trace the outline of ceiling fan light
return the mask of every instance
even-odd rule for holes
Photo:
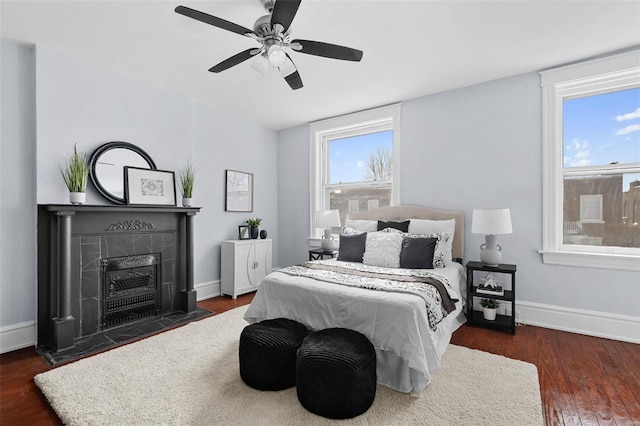
[[[251,63],[251,68],[253,69],[262,75],[264,75],[267,71],[269,66],[269,62],[266,58],[261,55],[258,55]]]
[[[286,54],[284,50],[278,45],[275,44],[269,47],[268,53],[268,57],[269,61],[273,66],[278,67],[282,66],[286,61]]]

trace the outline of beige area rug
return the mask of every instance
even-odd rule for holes
[[[502,425],[544,425],[537,373],[535,365],[450,344],[443,358],[441,370],[432,376],[432,382],[419,398],[398,392],[379,385],[373,406],[363,415],[344,421],[334,421],[309,413],[298,403],[295,388],[277,392],[261,392],[246,386],[239,377],[238,356],[238,341],[241,330],[248,324],[242,319],[245,306],[88,358],[37,375],[34,380],[64,423],[74,425],[317,425],[337,423],[348,425],[466,425],[471,424]]]

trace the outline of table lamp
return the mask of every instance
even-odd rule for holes
[[[492,266],[498,266],[502,260],[501,246],[497,245],[497,235],[504,234],[509,234],[513,233],[509,208],[503,209],[473,210],[472,223],[472,233],[485,234],[485,244],[481,245],[480,259],[485,265]]]
[[[320,247],[327,250],[335,250],[334,239],[330,228],[332,228],[341,226],[340,218],[338,210],[325,210],[323,211],[316,211],[315,222],[315,226],[318,228],[324,228],[324,232]]]

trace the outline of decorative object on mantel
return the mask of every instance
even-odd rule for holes
[[[505,209],[473,210],[472,223],[472,233],[485,234],[485,244],[481,244],[480,260],[485,264],[489,266],[498,266],[502,260],[501,246],[497,244],[497,235],[504,234],[509,234],[513,233],[510,213],[510,209],[504,208]]]
[[[225,207],[225,211],[248,212],[253,212],[253,174],[234,170],[226,170],[225,175],[226,188]]]
[[[176,206],[175,177],[173,171],[154,170],[125,166],[125,198],[128,205],[153,205]]]
[[[180,187],[182,195],[182,205],[185,207],[191,207],[192,203],[193,189],[195,185],[195,169],[193,165],[188,160],[186,165],[180,172]]]
[[[482,298],[480,303],[483,309],[483,316],[485,320],[492,321],[496,319],[497,308],[499,307],[500,303],[498,300],[489,298]]]
[[[60,167],[61,174],[67,187],[70,192],[70,200],[71,204],[84,204],[86,200],[86,189],[89,172],[88,160],[86,154],[77,151],[77,144],[75,144],[73,152],[68,158],[64,167]]]
[[[126,204],[124,190],[124,167],[127,166],[150,169],[156,169],[156,166],[152,158],[143,150],[139,147],[127,142],[116,141],[106,143],[98,147],[92,154],[90,158],[90,178],[96,189],[102,196],[113,203],[122,205]]]
[[[260,238],[262,239],[266,239],[268,234],[266,230],[261,230],[259,234]]]
[[[247,219],[246,223],[250,228],[250,233],[251,239],[257,239],[259,234],[258,226],[259,226],[261,222],[261,218],[257,218],[253,219]]]
[[[315,222],[315,226],[318,228],[324,228],[324,232],[321,243],[321,247],[326,250],[335,250],[334,238],[332,234],[331,228],[340,227],[341,225],[340,218],[338,210],[325,210],[323,211],[316,211]]]

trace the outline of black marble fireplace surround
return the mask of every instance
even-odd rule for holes
[[[135,330],[158,329],[175,322],[175,318],[197,317],[196,293],[193,287],[193,219],[200,208],[66,205],[38,205],[38,317],[37,348],[51,355],[49,361],[56,358],[56,353],[63,354],[81,352],[78,346],[87,346],[87,342],[102,342],[109,336],[136,334]],[[123,276],[125,281],[114,286],[114,282]],[[136,277],[147,279],[143,284]]]

